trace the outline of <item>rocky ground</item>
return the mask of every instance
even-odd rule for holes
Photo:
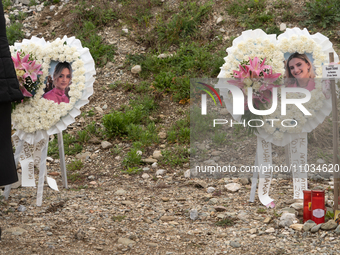
[[[104,141],[94,139],[91,143],[87,143],[80,154],[66,157],[67,164],[79,157],[83,162],[85,167],[78,171],[79,179],[69,183],[69,189],[63,189],[59,169],[59,159],[48,159],[48,173],[56,179],[61,191],[57,192],[45,187],[42,207],[35,206],[36,198],[36,188],[13,188],[8,201],[0,199],[0,225],[2,229],[2,238],[0,242],[1,254],[239,254],[339,254],[340,250],[339,238],[340,230],[333,221],[317,227],[310,223],[302,225],[301,202],[293,199],[293,180],[275,176],[271,186],[270,196],[276,201],[276,209],[267,209],[256,199],[254,203],[249,203],[250,187],[251,183],[248,178],[227,177],[222,179],[190,179],[188,164],[175,168],[168,166],[161,169],[156,165],[146,164],[143,169],[143,174],[131,175],[122,173],[122,159],[100,143]],[[118,109],[130,99],[123,90],[110,90],[109,85],[116,81],[138,83],[140,77],[132,73],[124,67],[126,53],[143,53],[146,48],[123,34],[121,29],[108,27],[102,32],[108,42],[117,46],[117,53],[114,60],[102,68],[98,68],[94,88],[95,92],[88,105],[83,108],[84,113],[93,110],[94,116],[82,116],[64,132],[74,134],[93,121],[100,125],[100,118],[112,109]],[[33,14],[24,21],[25,32],[27,37],[38,35],[53,41],[53,36],[63,35],[63,30],[58,24],[63,14],[68,12],[68,1],[64,1],[53,7],[40,5],[29,8]],[[232,161],[254,164],[256,138],[243,139],[227,130],[228,137],[236,146],[208,151],[209,155],[222,157],[226,155]],[[319,130],[330,130],[330,124],[326,123],[310,136],[309,162],[318,163],[331,163],[331,139],[329,134]],[[173,102],[170,97],[165,95],[160,102],[160,110],[157,114],[165,128],[179,118],[183,117],[188,107]],[[325,189],[327,208],[332,207],[333,196],[331,176],[318,176],[309,182],[309,189],[320,188]],[[227,21],[220,27],[215,27],[218,11],[215,19],[211,20],[205,29],[212,27],[226,34],[226,38],[239,32],[226,17]],[[278,147],[273,150],[273,157],[276,164],[284,164],[284,149]],[[164,139],[160,146],[148,152],[147,158],[153,156],[154,151],[171,147]],[[117,140],[110,140],[110,144],[117,144],[123,151],[128,149],[130,144]],[[227,189],[226,184],[233,184],[234,190]],[[41,26],[43,22],[48,22],[48,26]]]

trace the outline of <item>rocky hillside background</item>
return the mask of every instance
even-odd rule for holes
[[[4,231],[0,249],[6,254],[78,254],[214,254],[282,254],[339,253],[338,237],[332,225],[313,231],[303,231],[301,226],[290,227],[294,220],[280,219],[282,212],[287,211],[297,214],[296,223],[301,222],[301,207],[295,204],[291,179],[275,178],[271,188],[271,196],[278,202],[275,210],[264,208],[259,201],[249,203],[250,182],[248,178],[205,179],[201,180],[190,179],[189,160],[190,136],[190,78],[216,77],[232,42],[243,30],[260,28],[269,33],[281,34],[286,28],[307,27],[310,33],[320,32],[330,38],[337,51],[339,43],[340,3],[336,0],[244,0],[187,1],[171,0],[90,0],[86,1],[56,0],[39,1],[31,0],[3,0],[9,44],[36,36],[52,41],[65,35],[80,39],[84,47],[88,47],[95,61],[97,74],[89,104],[83,107],[81,116],[64,133],[64,140],[70,190],[62,189],[57,139],[52,136],[49,145],[48,174],[57,180],[60,193],[45,188],[44,201],[41,208],[35,206],[36,190],[28,188],[13,189],[9,201],[0,199],[0,225]],[[239,164],[254,164],[256,137],[246,137],[245,131],[225,129],[227,142],[215,150],[207,148],[207,157],[229,157],[231,162]],[[309,136],[309,162],[330,163],[332,159],[331,119],[326,119],[325,123]],[[326,202],[331,211],[333,196],[331,176],[318,175],[310,181],[310,188],[319,187],[326,190]],[[273,157],[277,164],[284,163],[284,148],[274,147]],[[233,189],[226,187],[230,183]]]

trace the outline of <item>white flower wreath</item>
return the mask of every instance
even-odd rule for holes
[[[315,69],[316,76],[315,89],[311,91],[311,100],[304,105],[312,115],[306,116],[294,106],[287,107],[287,114],[284,119],[295,119],[299,124],[294,128],[286,127],[282,126],[281,121],[273,122],[266,122],[262,128],[258,128],[259,134],[262,138],[275,144],[282,146],[299,137],[300,133],[305,132],[310,132],[320,124],[331,111],[331,100],[327,100],[322,92],[323,86],[321,82],[322,72],[322,66],[327,63],[327,56],[329,52],[334,52],[332,45],[328,38],[321,34],[310,35],[307,29],[302,30],[297,27],[292,29],[288,29],[276,39],[276,35],[268,35],[260,29],[244,31],[240,37],[236,38],[233,42],[233,46],[227,49],[228,55],[225,59],[225,64],[221,67],[221,71],[217,78],[232,78],[233,70],[238,70],[241,62],[255,57],[262,58],[266,58],[266,64],[271,66],[274,73],[282,73],[282,78],[285,71],[284,66],[285,54],[292,54],[296,52],[301,54],[306,53],[312,54],[313,62]],[[233,113],[232,99],[227,89],[220,89],[220,92],[223,97],[229,111]],[[280,106],[279,105],[273,114],[266,116],[266,119],[282,119]],[[301,96],[303,95],[288,93],[287,98],[292,98]],[[241,115],[233,115],[234,119],[241,121]],[[224,83],[223,79],[220,79],[217,86]],[[339,62],[338,57],[335,53],[335,62]]]
[[[88,97],[93,94],[93,86],[95,71],[93,59],[88,49],[81,46],[81,42],[74,37],[68,38],[65,35],[63,39],[57,39],[51,43],[46,41],[42,38],[33,37],[29,40],[25,40],[21,43],[15,43],[15,45],[10,47],[13,56],[19,49],[27,54],[30,53],[36,60],[37,64],[41,64],[43,74],[39,77],[39,87],[34,97],[18,105],[12,114],[13,128],[17,130],[17,133],[21,139],[26,140],[31,143],[35,136],[44,136],[54,134],[66,129],[68,125],[75,121],[73,119],[81,113],[80,107],[88,103]],[[43,98],[45,84],[44,83],[45,79],[48,75],[51,61],[62,62],[66,61],[70,63],[73,71],[69,94],[70,98],[69,103],[63,103],[58,104],[53,101]]]

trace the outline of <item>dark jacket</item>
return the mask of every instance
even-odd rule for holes
[[[0,102],[10,102],[17,101],[23,99],[23,96],[19,88],[19,85],[14,66],[13,61],[12,61],[6,34],[6,26],[3,9],[2,1],[0,1]]]

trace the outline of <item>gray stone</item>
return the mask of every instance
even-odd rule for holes
[[[237,248],[241,247],[241,244],[235,241],[230,241],[230,246],[234,248]]]
[[[134,245],[136,242],[130,239],[126,238],[119,238],[118,240],[118,244],[122,244],[127,246],[130,245]]]
[[[130,31],[126,28],[125,28],[121,30],[125,33],[128,33]]]
[[[17,210],[20,212],[22,212],[26,211],[26,207],[24,205],[20,205]]]
[[[153,163],[157,162],[157,160],[152,158],[148,158],[140,160],[145,163]]]
[[[152,163],[151,167],[153,168],[157,168],[158,165],[157,162],[153,162],[155,163]]]
[[[207,189],[207,193],[213,193],[216,189],[213,187],[208,187]]]
[[[107,103],[106,105],[105,103],[102,108],[104,110],[106,110],[108,107]]]
[[[128,193],[127,192],[127,191],[123,189],[121,189],[117,190],[114,194],[115,195],[122,196]]]
[[[289,208],[287,207],[282,209],[278,212],[281,213],[282,213],[282,215],[285,213],[295,214],[293,215],[297,214],[296,210],[293,208]]]
[[[324,230],[331,230],[336,229],[338,225],[337,224],[333,219],[329,220],[328,222],[321,224],[321,229]]]
[[[76,158],[79,159],[83,160],[88,159],[91,155],[91,153],[89,152],[84,152],[86,153],[81,153],[76,155]]]
[[[313,233],[314,233],[318,232],[321,227],[322,224],[318,224],[320,225],[317,225],[311,228],[310,232]]]
[[[285,23],[281,23],[280,26],[280,31],[285,31],[287,27]]]
[[[142,176],[143,179],[147,179],[151,177],[146,173],[143,173]]]
[[[218,202],[217,198],[212,198],[209,200],[209,204],[212,205],[219,203]]]
[[[237,216],[238,219],[245,221],[249,219],[249,217],[248,213],[247,213],[244,211],[240,211],[240,212]]]
[[[149,171],[151,169],[149,167],[145,167],[141,170],[145,171]]]
[[[240,181],[241,184],[245,185],[249,184],[249,179],[247,178],[241,178]]]
[[[56,6],[55,5],[51,5],[50,7],[50,11],[54,11]]]
[[[192,209],[191,211],[190,209],[190,219],[192,220],[196,220],[198,217],[198,211],[196,209]]]
[[[141,66],[140,65],[136,65],[132,67],[131,70],[132,73],[137,74],[141,72],[142,70]]]
[[[30,4],[30,0],[18,0],[18,3],[21,3],[25,5],[29,5]]]
[[[279,225],[279,227],[283,228],[291,226],[293,224],[293,220],[291,219],[287,219],[285,220],[280,220]]]
[[[185,171],[184,176],[186,178],[190,178],[190,170],[186,170],[188,171]]]
[[[21,235],[27,232],[28,231],[19,227],[14,227],[12,228],[6,229],[2,232],[6,233],[10,233],[14,235]]]
[[[317,160],[318,165],[319,164],[322,164],[326,162],[324,160],[320,158],[320,159]]]
[[[339,234],[340,234],[340,226],[339,224],[335,230],[336,233]]]
[[[223,21],[223,17],[221,16],[217,18],[216,23],[217,24],[221,23]]]
[[[161,157],[162,157],[161,151],[157,150],[156,149],[153,153],[153,158],[158,159]]]
[[[234,192],[238,191],[241,187],[241,185],[237,183],[230,183],[226,185],[225,184],[225,188],[229,191]]]
[[[95,176],[93,175],[91,175],[87,177],[87,179],[92,180],[96,179],[95,178]]]
[[[156,176],[163,175],[167,172],[166,171],[165,169],[160,169],[156,171]]]
[[[303,229],[305,232],[310,231],[313,227],[317,225],[315,222],[311,223],[305,222],[303,228]]]
[[[102,148],[105,149],[111,148],[113,146],[110,142],[106,141],[102,141],[101,144]]]

